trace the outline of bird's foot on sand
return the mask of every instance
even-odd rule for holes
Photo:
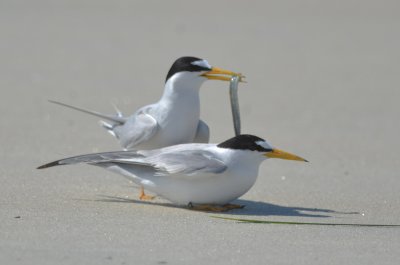
[[[141,187],[139,198],[141,200],[152,200],[157,196],[146,195],[144,191],[144,189],[145,188]]]

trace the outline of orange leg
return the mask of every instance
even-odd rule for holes
[[[204,204],[194,205],[191,203],[189,203],[188,208],[192,210],[202,211],[211,212],[223,212],[228,211],[234,209],[240,209],[246,207],[243,205],[229,204],[221,205]]]
[[[155,196],[147,195],[145,194],[143,186],[141,186],[139,198],[141,200],[151,200],[155,198]]]

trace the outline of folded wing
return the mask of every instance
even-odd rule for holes
[[[216,174],[224,172],[228,167],[212,153],[208,151],[200,150],[180,150],[176,152],[169,152],[165,153],[161,152],[152,152],[152,155],[146,157],[139,152],[133,151],[122,151],[90,154],[72,157],[55,161],[38,167],[38,169],[42,169],[59,165],[66,165],[82,163],[101,166],[104,164],[124,167],[126,169],[130,167],[146,167],[155,171],[155,175],[159,176],[172,175],[185,175],[194,176],[201,173],[211,173]]]

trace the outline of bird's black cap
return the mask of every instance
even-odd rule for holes
[[[176,73],[186,71],[190,72],[205,71],[211,71],[211,69],[207,67],[204,67],[199,65],[191,64],[194,62],[203,60],[203,59],[195,57],[191,57],[187,56],[188,57],[183,57],[179,58],[174,62],[169,71],[166,78],[166,81],[172,76]]]
[[[243,134],[244,135],[239,135],[225,141],[217,145],[218,147],[223,148],[232,149],[247,150],[263,152],[271,152],[272,148],[267,144],[265,140],[259,137],[253,135]]]

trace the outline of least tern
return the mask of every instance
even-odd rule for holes
[[[244,77],[241,74],[211,66],[206,60],[194,57],[181,57],[174,62],[167,75],[163,94],[161,98],[157,103],[145,106],[136,111],[131,117],[124,117],[118,110],[116,115],[107,115],[69,105],[59,102],[50,100],[50,102],[64,106],[97,116],[109,122],[102,121],[101,125],[119,140],[121,146],[126,150],[134,149],[139,150],[155,149],[178,144],[187,143],[208,143],[209,139],[209,127],[204,121],[200,120],[200,108],[199,89],[203,82],[209,79],[216,80],[230,81],[232,76]]]
[[[59,160],[37,167],[41,169],[61,165],[84,163],[101,167],[113,172],[123,175],[137,184],[178,205],[188,205],[197,210],[218,211],[223,211],[235,208],[240,208],[244,206],[228,204],[247,192],[254,184],[258,175],[259,164],[267,158],[276,158],[303,161],[307,161],[300,157],[275,148],[267,141],[252,135],[239,135],[219,144],[182,144],[154,150],[123,151],[89,154]]]

